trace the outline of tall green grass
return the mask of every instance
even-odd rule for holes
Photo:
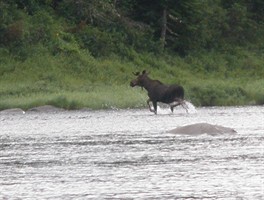
[[[25,95],[6,95],[3,97],[1,97],[0,104],[0,110],[17,107],[21,108],[26,110],[33,107],[45,105],[52,105],[57,107],[71,110],[72,109],[90,108],[93,109],[116,109],[127,108],[144,107],[146,100],[146,94],[141,91],[137,91],[132,89],[127,86],[111,86],[104,85],[100,86],[97,86],[86,92],[84,91],[62,91],[45,93],[43,92],[36,92],[31,94]]]
[[[0,51],[0,55],[3,59],[0,62],[0,110],[8,108],[19,107],[25,109],[48,104],[67,109],[79,109],[85,107],[95,109],[120,108],[133,108],[146,106],[147,93],[139,88],[137,89],[129,87],[129,82],[134,78],[132,71],[141,71],[145,69],[149,71],[152,78],[160,80],[165,83],[177,83],[184,86],[186,94],[186,99],[198,106],[222,106],[237,105],[264,104],[264,60],[262,56],[256,53],[243,50],[238,50],[232,54],[218,52],[204,53],[197,53],[183,58],[178,56],[166,55],[159,56],[152,54],[138,54],[132,51],[130,58],[121,58],[115,55],[103,58],[94,58],[89,52],[82,50],[75,52],[64,52],[54,55],[47,49],[40,45],[32,46],[32,54],[25,60],[18,59],[5,51]]]

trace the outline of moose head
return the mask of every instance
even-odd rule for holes
[[[143,87],[144,83],[144,81],[146,78],[148,74],[146,71],[147,70],[143,70],[141,74],[139,73],[141,72],[135,72],[135,73],[133,72],[134,75],[138,77],[130,82],[130,86],[133,87],[138,86]]]

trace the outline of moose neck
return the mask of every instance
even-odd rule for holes
[[[142,86],[148,91],[152,89],[150,88],[152,88],[154,84],[153,85],[154,80],[151,79],[147,76],[146,76],[143,82],[143,85]]]

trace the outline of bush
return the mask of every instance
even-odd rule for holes
[[[231,84],[225,83],[209,82],[209,83],[197,86],[191,86],[189,92],[190,98],[193,103],[198,106],[213,106],[217,105],[220,106],[241,105],[247,104],[249,99],[250,99],[248,94],[247,91],[239,86],[237,86],[232,83]]]

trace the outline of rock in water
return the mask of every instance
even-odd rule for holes
[[[8,109],[0,111],[0,114],[5,114],[3,115],[9,114],[13,114],[11,115],[16,114],[25,114],[25,111],[19,108],[11,108],[13,109]]]
[[[199,123],[195,124],[179,127],[169,131],[171,133],[179,134],[184,135],[197,135],[206,134],[214,136],[218,135],[227,134],[233,134],[237,133],[234,129],[222,126],[209,124],[207,123]]]
[[[45,113],[50,112],[48,113],[55,112],[53,113],[63,111],[64,109],[59,108],[49,105],[45,105],[43,106],[35,107],[28,110],[28,111],[35,112],[41,112]]]

